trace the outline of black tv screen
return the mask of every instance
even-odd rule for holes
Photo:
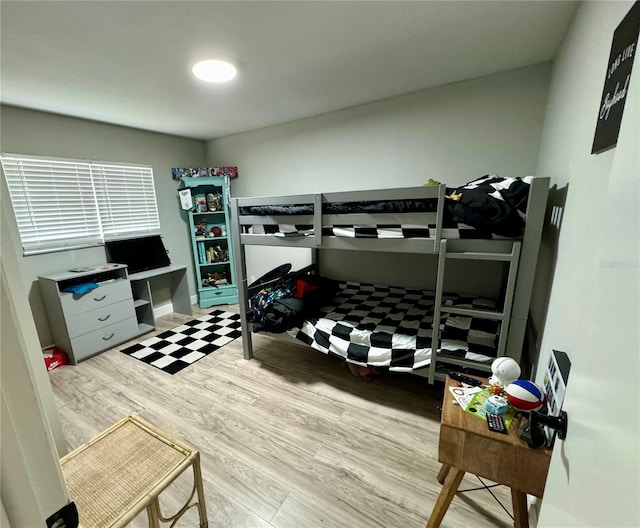
[[[128,265],[128,273],[134,273],[169,266],[170,262],[167,252],[159,235],[130,239],[109,241],[105,243],[108,262],[124,264]]]

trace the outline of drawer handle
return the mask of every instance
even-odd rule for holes
[[[215,295],[220,295],[223,293],[219,291],[215,292],[214,291]]]
[[[102,337],[103,340],[107,341],[114,337],[115,333],[113,333],[107,337],[106,336]]]
[[[99,298],[93,298],[94,301],[100,301],[104,300],[107,296],[106,294],[101,297]]]
[[[98,317],[98,320],[102,322],[103,322],[109,319],[110,318],[110,314],[107,314],[104,318]]]

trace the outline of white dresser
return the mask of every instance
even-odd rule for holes
[[[74,364],[95,354],[101,352],[144,333],[140,331],[126,266],[119,264],[107,264],[100,266],[95,266],[86,271],[74,272],[68,271],[52,275],[39,277],[39,283],[55,344],[68,354],[70,362]],[[76,294],[63,291],[72,286],[82,285],[87,283],[94,283],[99,286],[85,294]]]

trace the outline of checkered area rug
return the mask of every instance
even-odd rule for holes
[[[209,314],[187,322],[171,330],[166,331],[146,340],[121,350],[125,354],[151,365],[173,375],[178,372],[241,336],[240,323],[240,315],[220,310],[215,310]]]

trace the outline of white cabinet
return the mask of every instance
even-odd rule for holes
[[[39,277],[39,282],[55,344],[67,353],[73,364],[131,339],[141,334],[126,266],[119,264],[107,264],[76,272],[69,271],[52,275]],[[94,284],[98,287],[85,293],[74,293],[68,290],[88,284]]]

